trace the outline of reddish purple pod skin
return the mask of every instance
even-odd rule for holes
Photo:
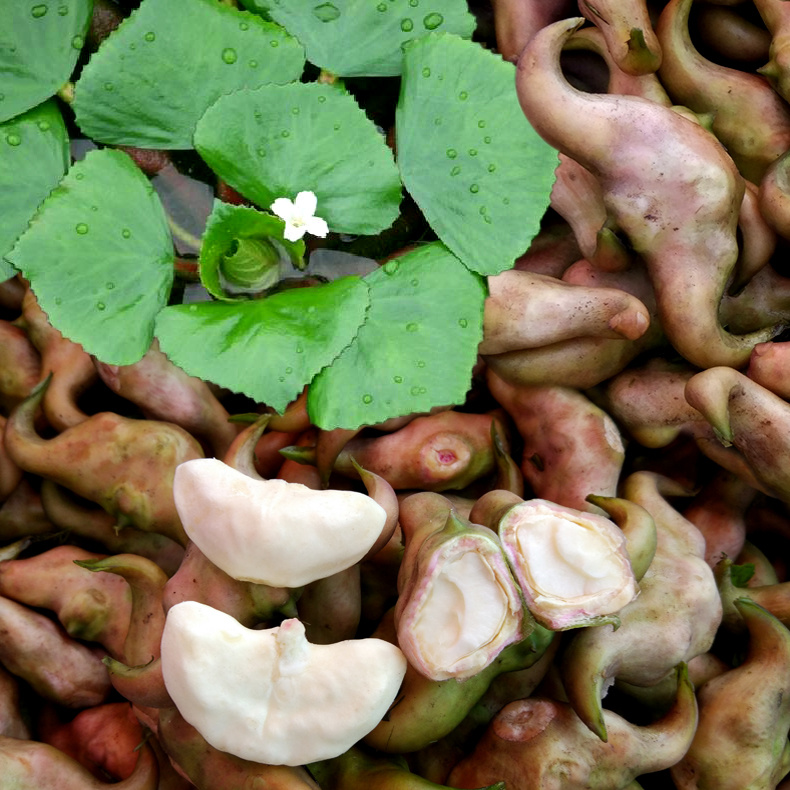
[[[580,23],[578,19],[551,24],[534,37],[520,58],[516,81],[520,103],[529,121],[547,142],[578,161],[599,178],[609,214],[645,262],[656,296],[661,326],[675,349],[691,363],[705,368],[718,364],[739,367],[745,363],[755,344],[771,338],[779,329],[771,325],[751,334],[735,335],[725,329],[718,318],[719,305],[738,260],[737,226],[745,185],[734,163],[714,136],[698,124],[665,107],[639,97],[584,93],[572,87],[562,74],[559,57],[564,44]]]
[[[0,409],[7,413],[28,396],[40,380],[41,372],[41,357],[23,329],[7,321],[0,320]]]
[[[53,375],[42,402],[42,408],[48,423],[58,431],[62,431],[85,420],[87,416],[77,404],[78,397],[99,379],[92,360],[80,345],[66,338],[51,325],[46,314],[40,307],[32,290],[28,289],[22,303],[22,316],[14,323],[26,331],[31,341],[41,355],[41,378]]]

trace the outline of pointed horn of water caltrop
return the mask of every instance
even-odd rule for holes
[[[223,458],[224,463],[252,478],[260,480],[264,479],[258,472],[255,465],[255,448],[259,439],[267,429],[273,416],[265,413],[240,433],[234,439]]]

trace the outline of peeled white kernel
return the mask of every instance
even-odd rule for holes
[[[176,509],[188,536],[208,559],[235,579],[281,587],[298,587],[349,568],[363,558],[382,532],[386,519],[386,511],[369,496],[354,491],[314,490],[302,485],[281,480],[255,480],[216,459],[196,459],[180,464],[176,469],[173,488]]]
[[[266,630],[250,630],[228,615],[198,602],[186,601],[173,606],[168,613],[161,644],[161,660],[165,687],[182,716],[214,747],[244,759],[271,765],[300,765],[341,755],[379,723],[396,697],[408,663],[398,647],[376,638],[352,640],[329,645],[315,645],[306,641],[303,623],[295,619],[286,620],[278,627]]]

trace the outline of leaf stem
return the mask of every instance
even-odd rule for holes
[[[201,249],[201,239],[191,233],[176,222],[169,213],[167,216],[168,225],[173,236],[184,244],[190,246],[197,252]]]

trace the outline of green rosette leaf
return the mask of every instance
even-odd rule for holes
[[[165,149],[187,149],[192,147],[192,136],[196,123],[206,108],[219,96],[243,87],[255,87],[270,83],[287,83],[299,78],[305,64],[302,45],[280,27],[253,14],[223,5],[213,0],[143,0],[142,4],[104,42],[85,68],[75,87],[74,108],[78,125],[86,135],[102,142]]]
[[[0,123],[36,106],[55,94],[70,78],[85,40],[92,13],[93,0],[4,0],[0,5]]]
[[[138,361],[148,349],[153,337],[153,318],[167,302],[173,279],[173,248],[165,213],[149,182],[127,154],[113,149],[91,150],[82,161],[76,162],[47,198],[7,258],[28,278],[41,306],[57,329],[105,363],[124,366]]]
[[[397,216],[401,197],[401,187],[397,167],[383,137],[350,95],[336,86],[314,83],[264,86],[255,90],[241,90],[219,98],[205,113],[198,123],[194,139],[196,149],[213,170],[243,195],[259,206],[267,209],[277,197],[295,198],[299,191],[313,191],[318,199],[317,214],[327,222],[331,230],[353,234],[374,234],[390,226]]]
[[[477,347],[482,338],[483,305],[486,295],[483,279],[470,271],[441,243],[431,243],[390,262],[366,277],[370,290],[370,307],[366,320],[354,341],[329,368],[322,371],[311,384],[308,395],[308,408],[312,421],[322,429],[351,428],[373,424],[394,416],[424,411],[438,405],[462,403],[471,383],[471,369],[477,358]]]
[[[55,101],[51,100],[0,125],[0,282],[14,276],[16,270],[4,259],[43,200],[62,178],[69,166],[69,141],[64,122]]]
[[[325,285],[284,291],[262,299],[234,303],[210,302],[166,307],[157,318],[156,333],[162,349],[172,361],[191,375],[206,379],[267,404],[281,412],[322,368],[330,364],[353,339],[364,320],[368,302],[368,287],[361,278],[346,277]]]
[[[283,238],[284,221],[250,207],[227,204],[216,200],[204,232],[200,254],[200,279],[207,291],[218,299],[236,301],[270,287],[280,279],[281,267],[288,264],[295,269],[304,269],[305,241],[291,242]]]
[[[515,91],[515,66],[477,45],[448,34],[431,34],[411,44],[404,59],[404,72],[396,119],[398,162],[403,182],[439,238],[473,271],[490,276],[512,267],[514,260],[527,249],[548,206],[558,153],[539,137],[523,115]]]
[[[395,76],[401,73],[404,46],[413,39],[432,31],[444,31],[470,38],[475,29],[475,18],[469,11],[465,0],[334,0],[323,2],[319,0],[266,0],[264,7],[272,18],[297,36],[304,45],[309,61],[339,76]]]

